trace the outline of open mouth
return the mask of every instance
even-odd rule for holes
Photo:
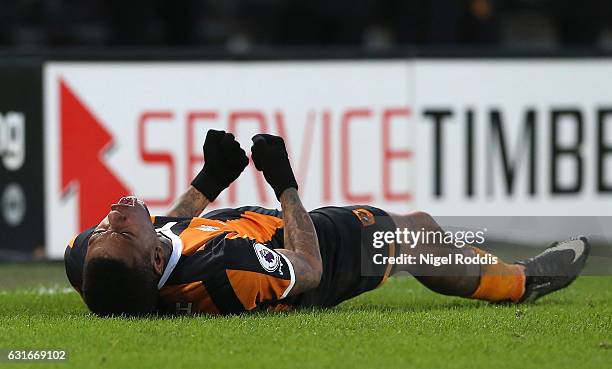
[[[116,203],[129,206],[135,206],[138,201],[138,199],[134,196],[125,196],[127,197],[123,197]]]
[[[144,201],[141,200],[134,196],[126,196],[119,199],[116,204],[119,205],[133,207],[137,207],[135,206],[140,205],[148,212],[149,212],[148,208]]]
[[[141,200],[134,196],[125,196],[127,197],[123,197],[116,203],[118,204],[130,206],[136,206],[136,204],[140,204],[146,208],[146,207],[145,203]]]

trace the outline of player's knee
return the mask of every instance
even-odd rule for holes
[[[412,223],[417,225],[417,228],[423,228],[427,230],[441,230],[441,227],[437,223],[433,217],[429,213],[422,211],[415,211],[408,214],[407,217],[410,217]]]
[[[432,216],[428,213],[424,211],[416,210],[418,211],[415,211],[408,213],[408,215],[417,219],[431,219],[433,220]]]

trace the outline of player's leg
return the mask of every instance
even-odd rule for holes
[[[498,300],[518,300],[522,295],[525,278],[523,266],[501,262],[495,265],[462,264],[453,262],[438,266],[426,263],[405,264],[397,265],[394,272],[404,271],[409,273],[431,290],[442,294],[455,296],[483,298],[491,301]],[[399,244],[399,253],[412,256],[419,261],[422,255],[432,255],[436,257],[447,257],[451,255],[450,261],[456,260],[455,254],[460,254],[466,257],[472,257],[485,252],[469,246],[458,248],[451,244],[440,242],[442,237],[430,237],[429,241],[434,243],[420,243],[416,247],[406,244]],[[407,215],[391,215],[397,227],[401,229],[434,233],[444,233],[442,229],[429,214],[422,212],[414,212]],[[489,280],[488,275],[495,275],[494,280]]]
[[[393,272],[405,271],[410,273],[428,288],[442,294],[480,299],[494,302],[499,301],[511,301],[518,302],[537,298],[569,285],[577,276],[584,266],[589,250],[589,246],[584,237],[554,244],[541,254],[524,262],[513,264],[505,263],[497,257],[498,263],[484,264],[464,264],[454,263],[438,266],[422,263],[397,265]],[[455,261],[454,254],[461,254],[466,257],[472,257],[476,255],[487,256],[485,251],[469,246],[458,248],[453,245],[440,242],[440,238],[431,238],[437,242],[420,244],[412,249],[409,245],[400,245],[399,252],[405,255],[411,255],[417,258],[422,254],[444,257],[450,254]],[[397,227],[416,231],[443,232],[441,228],[430,215],[422,212],[416,212],[406,215],[391,215]]]
[[[451,245],[442,243],[422,243],[413,248],[404,243],[399,245],[398,251],[400,255],[411,255],[419,262],[415,264],[399,264],[394,267],[393,273],[403,271],[411,274],[424,285],[433,291],[447,295],[460,296],[469,296],[475,291],[479,283],[480,268],[476,265],[451,264],[437,267],[420,262],[420,254],[436,257],[446,257],[450,254],[462,254],[466,256],[472,256],[476,254],[470,247],[458,248]],[[435,232],[442,232],[441,228],[430,215],[423,212],[414,212],[404,216],[390,214],[394,222],[398,228],[412,231]]]

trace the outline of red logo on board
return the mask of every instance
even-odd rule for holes
[[[63,195],[70,187],[75,186],[79,201],[79,216],[78,223],[79,231],[96,224],[106,215],[111,204],[121,197],[127,195],[131,192],[102,160],[103,153],[111,148],[113,143],[113,137],[63,80],[60,80],[60,108],[61,184],[60,188]]]

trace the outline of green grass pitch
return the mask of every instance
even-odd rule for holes
[[[68,289],[61,264],[0,265],[0,349],[64,349],[68,351],[68,361],[61,363],[9,363],[0,359],[0,368],[138,368],[452,368],[552,368],[612,368],[612,277],[582,277],[569,288],[530,305],[504,306],[440,296],[428,291],[411,278],[393,278],[382,288],[345,303],[335,309],[275,314],[259,314],[225,317],[181,317],[138,320],[122,319],[100,319],[88,314],[78,295]]]

